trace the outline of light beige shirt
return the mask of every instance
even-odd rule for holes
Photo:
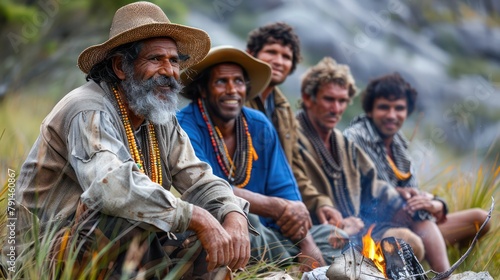
[[[41,125],[40,134],[20,172],[16,196],[20,203],[36,214],[43,225],[51,221],[60,221],[64,223],[73,215],[80,200],[92,209],[98,210],[105,214],[145,223],[144,226],[152,225],[157,230],[168,232],[182,232],[186,230],[191,218],[193,205],[197,205],[209,211],[220,221],[232,210],[243,214],[248,212],[248,202],[234,195],[228,183],[213,174],[210,166],[196,157],[188,137],[178,124],[176,117],[167,125],[155,127],[159,145],[162,165],[163,185],[161,186],[151,181],[147,175],[141,173],[131,156],[124,128],[109,88],[104,84],[99,85],[91,81],[67,94],[54,108]],[[172,186],[182,195],[179,199],[169,191]]]

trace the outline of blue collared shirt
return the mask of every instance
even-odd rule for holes
[[[276,131],[265,115],[258,111],[243,106],[242,113],[246,118],[254,147],[259,159],[253,162],[250,181],[245,187],[247,190],[268,196],[278,197],[294,201],[301,201],[301,196],[298,187],[279,141]],[[190,139],[195,152],[199,159],[209,163],[213,169],[214,174],[227,180],[227,177],[219,164],[211,142],[207,126],[197,105],[194,101],[177,113],[179,123]],[[261,222],[266,226],[270,226],[278,228],[271,219],[261,217]]]

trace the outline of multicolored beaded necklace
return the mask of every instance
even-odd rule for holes
[[[386,158],[390,166],[396,177],[399,181],[404,181],[409,179],[411,175],[411,173],[410,172],[406,172],[400,171],[394,162],[390,157],[389,155],[386,155]]]
[[[197,100],[200,111],[207,126],[211,141],[213,147],[219,164],[228,179],[229,183],[237,187],[242,188],[246,186],[250,180],[253,162],[259,158],[253,146],[246,119],[242,113],[236,118],[236,149],[234,155],[234,161],[230,156],[222,135],[218,127],[213,125],[209,117],[207,116],[205,102],[200,98]]]
[[[125,128],[129,149],[133,159],[142,173],[146,173],[143,163],[143,156],[140,149],[138,148],[135,136],[125,106],[124,106],[119,93],[114,85],[112,89],[119,108],[120,117]],[[161,185],[162,185],[162,174],[161,161],[157,138],[156,137],[154,125],[149,122],[147,131],[148,139],[149,161],[148,174],[152,181]]]

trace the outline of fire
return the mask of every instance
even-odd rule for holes
[[[362,237],[363,248],[362,253],[364,256],[372,260],[376,266],[379,270],[380,271],[386,275],[385,270],[385,260],[380,246],[380,242],[377,243],[372,239],[371,234],[373,229],[375,225],[371,225],[366,235]]]

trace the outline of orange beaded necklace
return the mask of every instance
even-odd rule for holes
[[[399,170],[392,159],[391,159],[389,155],[386,155],[387,160],[396,177],[399,181],[404,181],[410,178],[411,174],[412,173],[408,172],[405,173]]]
[[[119,93],[117,89],[113,85],[112,89],[120,111],[120,115],[125,128],[129,149],[131,154],[138,167],[142,173],[146,173],[142,160],[143,156],[140,150],[137,146],[136,140],[132,128],[127,112],[127,110],[123,104]],[[150,177],[152,181],[161,185],[162,185],[162,174],[161,161],[157,138],[155,134],[155,129],[153,124],[149,123],[147,132],[148,136],[149,158],[150,159],[148,172]]]

